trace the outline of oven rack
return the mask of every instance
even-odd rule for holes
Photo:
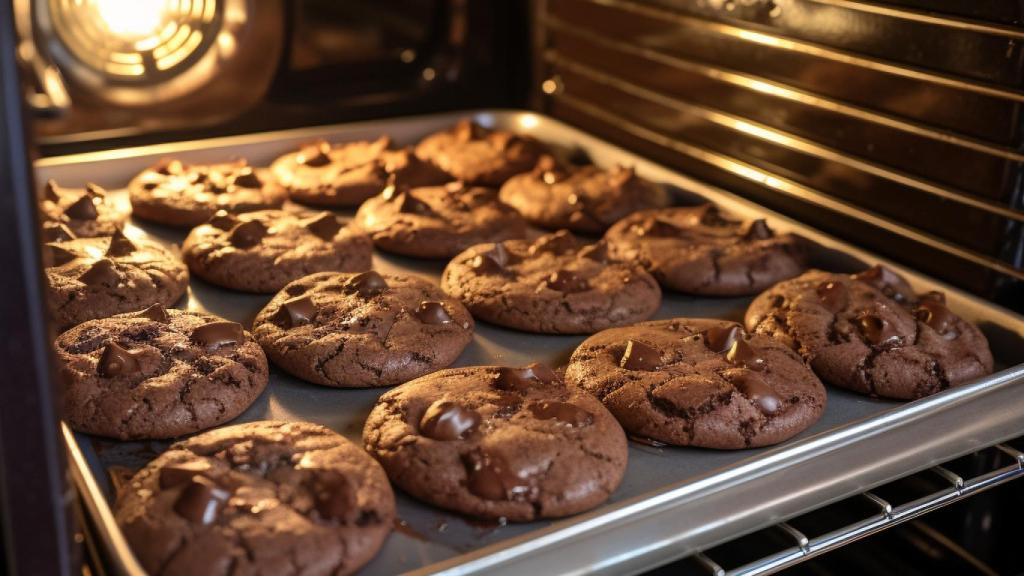
[[[833,550],[1014,480],[1024,477],[1024,453],[1010,444],[1024,444],[1024,436],[1014,441],[997,444],[969,456],[976,461],[988,461],[993,464],[985,467],[985,471],[967,476],[953,471],[948,464],[964,458],[936,465],[921,471],[916,475],[928,475],[942,486],[922,496],[894,505],[889,499],[878,494],[905,479],[900,479],[872,490],[868,490],[839,502],[787,521],[781,522],[755,532],[745,537],[764,541],[780,539],[791,542],[789,546],[735,566],[723,567],[724,563],[715,560],[725,556],[724,548],[728,543],[695,553],[687,559],[693,574],[703,573],[713,576],[752,576],[772,574]],[[876,510],[873,514],[817,535],[810,536],[794,525],[809,514],[826,514],[854,500],[860,500]]]

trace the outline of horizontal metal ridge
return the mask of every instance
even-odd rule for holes
[[[968,195],[884,166],[870,162],[784,131],[738,116],[662,94],[600,71],[572,59],[555,51],[549,51],[546,55],[546,60],[555,65],[639,98],[658,103],[663,106],[695,115],[720,126],[805,154],[852,168],[946,200],[1013,220],[1024,222],[1024,211],[1014,209],[998,203]]]
[[[975,20],[941,15],[869,2],[850,0],[806,0],[811,2],[894,18],[932,25],[985,34],[1017,39],[1024,39],[1024,30],[1008,26],[982,22]]]
[[[1017,162],[1024,162],[1024,154],[1013,149],[991,144],[970,137],[919,125],[888,115],[826,97],[766,78],[735,71],[727,68],[703,64],[677,56],[600,36],[550,15],[545,18],[546,25],[553,29],[579,37],[608,48],[626,53],[742,88],[759,92],[783,99],[905,132],[911,134]]]
[[[696,28],[777,48],[806,54],[871,70],[953,88],[959,90],[1024,103],[1024,91],[1009,89],[983,83],[966,81],[952,76],[931,72],[918,68],[869,57],[817,44],[768,33],[748,28],[685,15],[652,6],[640,5],[628,0],[585,0],[593,3],[692,28]]]
[[[928,233],[904,225],[884,216],[877,214],[737,159],[668,137],[656,131],[637,125],[629,119],[601,107],[564,93],[556,93],[551,96],[591,116],[613,124],[618,129],[655,144],[673,150],[742,178],[765,186],[773,190],[836,213],[843,214],[936,250],[1018,280],[1024,280],[1024,271],[997,259],[950,243]]]

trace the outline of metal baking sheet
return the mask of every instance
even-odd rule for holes
[[[365,575],[406,572],[464,574],[529,573],[638,572],[990,444],[1024,434],[1024,318],[836,240],[736,196],[682,176],[548,117],[521,111],[476,111],[277,132],[51,158],[36,163],[40,182],[52,177],[68,187],[93,181],[112,190],[122,188],[136,172],[169,154],[193,162],[242,157],[263,165],[300,143],[320,137],[335,141],[374,138],[385,132],[403,145],[470,115],[482,124],[532,134],[562,149],[583,148],[597,165],[633,164],[641,175],[671,187],[682,204],[708,199],[740,215],[764,217],[778,230],[799,232],[822,246],[815,256],[815,266],[850,272],[881,261],[904,274],[918,290],[945,290],[951,309],[982,326],[996,355],[998,374],[917,402],[901,403],[872,399],[829,387],[827,412],[813,428],[774,448],[728,451],[631,445],[628,470],[622,485],[607,503],[593,511],[563,520],[504,525],[476,521],[423,505],[398,493],[399,523],[379,555],[364,570]],[[67,432],[74,475],[105,546],[121,573],[138,570],[108,513],[115,494],[111,479],[143,464],[166,447],[166,442],[118,443]],[[273,370],[268,390],[237,421],[264,419],[302,420],[322,423],[359,443],[364,419],[382,390],[336,390],[308,384]],[[512,331],[478,322],[475,338],[455,365],[497,364],[516,365],[541,360],[555,366],[564,364],[584,336],[545,336]],[[193,279],[187,296],[178,307],[205,310],[248,325],[270,296],[235,293]],[[710,317],[740,320],[750,298],[698,298],[668,293],[656,317]],[[437,280],[444,264],[375,253],[375,266],[381,270],[402,270]],[[128,231],[179,244],[185,233],[135,221]]]

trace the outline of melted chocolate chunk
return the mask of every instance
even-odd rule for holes
[[[48,266],[60,266],[69,262],[79,257],[74,253],[59,246],[50,244],[52,245],[44,245],[44,260],[49,262]]]
[[[98,212],[92,196],[88,194],[83,194],[78,200],[64,209],[64,213],[71,218],[82,220],[95,220],[98,216]]]
[[[872,314],[864,314],[857,318],[857,326],[867,341],[874,345],[879,345],[887,343],[891,341],[898,341],[899,335],[893,327],[890,322],[879,316]]]
[[[388,284],[380,274],[372,270],[361,273],[349,279],[344,286],[349,293],[357,293],[364,298],[371,298],[382,293],[388,288]]]
[[[228,238],[231,245],[237,248],[244,249],[250,248],[260,243],[263,238],[267,235],[268,229],[262,222],[255,220],[250,220],[236,225],[231,231]]]
[[[708,330],[703,333],[703,339],[706,347],[713,352],[718,353],[726,353],[731,349],[737,340],[741,339],[743,332],[742,328],[737,325],[722,327],[714,327]]]
[[[842,310],[847,306],[849,299],[848,291],[846,287],[843,283],[833,282],[823,282],[816,288],[816,292],[823,307],[834,314]]]
[[[244,330],[241,324],[229,321],[214,321],[201,326],[193,330],[190,337],[192,341],[208,349],[215,349],[227,345],[240,343],[244,341]]]
[[[638,236],[649,237],[676,237],[682,235],[683,230],[672,224],[656,218],[651,217],[631,227],[632,232]]]
[[[488,500],[523,500],[528,498],[534,490],[528,478],[528,472],[512,469],[503,458],[478,450],[466,455],[466,464],[468,477],[467,484],[468,490],[475,495]]]
[[[250,168],[242,168],[235,176],[233,180],[233,184],[240,187],[254,189],[262,188],[263,183],[253,170]]]
[[[451,323],[452,319],[440,302],[432,301],[424,301],[419,305],[415,311],[415,315],[422,323],[438,325]]]
[[[573,427],[581,427],[589,425],[593,423],[593,415],[581,408],[573,404],[565,402],[549,401],[544,401],[536,403],[530,404],[528,408],[536,419],[547,420],[553,419]]]
[[[481,416],[477,411],[464,407],[452,402],[440,401],[434,403],[427,409],[420,421],[420,434],[438,441],[451,441],[463,439],[473,433],[481,422]]]
[[[322,167],[332,163],[329,154],[331,150],[331,145],[325,141],[321,141],[302,148],[296,159],[298,163],[313,167]]]
[[[64,224],[55,222],[45,222],[42,227],[41,238],[44,242],[57,242],[75,239],[76,235]]]
[[[954,338],[956,335],[954,328],[956,317],[943,303],[937,300],[929,299],[925,299],[920,301],[918,306],[914,312],[916,318],[933,329],[941,335],[947,336],[951,333]]]
[[[159,474],[159,485],[161,489],[167,489],[184,484],[191,481],[195,476],[203,476],[211,470],[211,465],[205,461],[192,461],[174,464],[171,464],[160,469]]]
[[[142,351],[131,351],[124,348],[113,342],[109,342],[104,349],[97,365],[97,374],[105,378],[135,374],[140,370],[139,361]]]
[[[120,282],[120,275],[116,268],[115,264],[109,259],[103,258],[95,262],[91,267],[78,277],[78,280],[89,286],[115,285]]]
[[[743,372],[730,378],[730,379],[739,392],[748,398],[765,414],[773,414],[777,412],[781,409],[783,402],[767,384],[759,375],[753,372]]]
[[[732,364],[745,367],[752,370],[759,371],[763,370],[765,366],[765,361],[751,345],[741,338],[737,338],[734,342],[726,355],[726,359]]]
[[[769,239],[774,235],[764,219],[756,219],[746,224],[742,233],[742,237],[746,240],[752,241]]]
[[[293,328],[310,323],[315,317],[317,313],[317,309],[310,296],[306,295],[287,300],[282,303],[276,316],[286,327]]]
[[[357,503],[355,493],[348,478],[335,471],[323,470],[316,470],[312,486],[315,497],[316,509],[321,518],[329,520],[344,520],[355,508]]]
[[[108,248],[105,255],[109,257],[116,257],[125,256],[135,251],[136,247],[123,233],[119,228],[114,233],[111,238]]]
[[[214,523],[217,519],[221,509],[230,496],[230,492],[217,484],[213,480],[200,475],[195,475],[190,480],[188,484],[174,504],[173,509],[177,514],[193,523],[207,525]]]
[[[609,261],[607,243],[602,240],[593,244],[586,246],[579,250],[578,255],[579,257],[588,259],[602,263],[606,263]]]
[[[400,213],[404,213],[424,215],[433,213],[429,205],[413,195],[410,191],[405,191],[397,194],[394,199],[397,208]]]
[[[509,391],[524,391],[540,384],[549,384],[556,381],[557,377],[551,369],[540,363],[534,363],[522,368],[501,368],[494,384],[499,389]]]
[[[880,290],[887,296],[898,302],[907,302],[914,300],[914,293],[912,288],[906,282],[903,278],[891,270],[881,265],[877,265],[865,271],[851,276],[854,279],[869,284]]]
[[[510,256],[507,250],[502,243],[496,243],[491,250],[480,254],[472,258],[469,263],[470,267],[479,272],[486,274],[503,273],[510,260]]]
[[[626,344],[624,352],[619,362],[620,367],[628,370],[641,371],[653,371],[659,368],[661,364],[660,351],[648,345],[638,341],[632,340],[628,340]]]
[[[170,319],[166,310],[162,304],[157,303],[152,305],[139,313],[137,317],[145,318],[164,324],[169,323]]]
[[[238,224],[238,219],[233,215],[224,210],[219,210],[206,222],[210,225],[218,229],[226,231],[230,230]]]
[[[559,254],[576,248],[578,244],[577,240],[571,233],[566,230],[561,230],[554,233],[543,236],[538,239],[529,247],[528,252],[531,256],[541,253],[545,253]]]
[[[571,270],[559,270],[549,276],[545,283],[550,289],[565,293],[576,293],[586,291],[590,289],[589,281]]]
[[[327,212],[323,213],[304,224],[306,228],[315,235],[325,241],[331,241],[342,227],[342,225],[334,214]]]

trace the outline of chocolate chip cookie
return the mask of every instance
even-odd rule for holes
[[[85,322],[60,335],[54,344],[58,355],[63,396],[63,416],[75,430],[120,439],[172,438],[218,425],[237,417],[258,397],[268,383],[268,368],[265,354],[242,326],[210,314],[165,309],[158,303],[144,310]]]
[[[289,282],[315,272],[328,271],[354,272],[370,270],[373,244],[368,236],[345,225],[331,212],[301,213],[276,210],[265,210],[236,215],[219,212],[208,222],[193,229],[183,244],[183,259],[195,275],[214,284],[231,289],[259,293],[274,293]]]
[[[185,294],[188,286],[188,270],[179,258],[170,251],[151,241],[127,238],[119,230],[111,237],[84,238],[46,244],[42,249],[43,261],[48,282],[48,297],[56,324],[62,330],[87,320],[140,309],[154,303],[171,306]]]
[[[600,505],[617,488],[625,471],[628,450],[624,432],[608,411],[590,394],[566,386],[559,377],[544,365],[535,364],[522,368],[488,366],[448,369],[414,380],[382,395],[368,418],[362,435],[367,450],[380,461],[392,482],[412,496],[439,507],[479,517],[526,521],[572,515]]]
[[[949,310],[941,293],[916,294],[903,278],[886,268],[877,267],[853,276],[813,270],[793,279],[778,284],[757,297],[749,307],[745,320],[747,329],[774,337],[800,353],[824,382],[864,394],[902,400],[920,398],[989,374],[993,368],[993,359],[985,337],[978,328]]]
[[[274,364],[301,379],[326,386],[350,388],[394,385],[447,366],[453,362],[472,339],[474,324],[469,312],[456,300],[446,296],[440,289],[423,279],[402,275],[383,275],[370,271],[357,274],[317,273],[288,284],[258,315],[254,323],[254,334]]]
[[[441,285],[445,292],[462,301],[476,318],[500,325],[530,332],[549,333],[591,333],[607,328],[645,320],[657,310],[661,301],[661,292],[655,279],[638,265],[609,259],[605,243],[584,246],[569,232],[565,230],[543,236],[533,242],[515,240],[477,245],[456,256],[443,271]]]
[[[697,207],[680,207],[638,212],[624,218],[610,228],[605,236],[612,256],[622,260],[639,262],[656,277],[664,288],[697,295],[732,296],[756,294],[776,282],[795,276],[805,269],[805,240],[790,234],[776,235],[763,220],[741,221],[730,218],[712,204]]]
[[[421,159],[432,163],[455,178],[473,185],[499,187],[512,176],[532,169],[543,154],[547,153],[547,147],[533,138],[502,130],[493,130],[483,127],[468,119],[464,119],[451,128],[435,133],[423,139],[415,148],[415,154]]]
[[[44,241],[54,241],[76,237],[110,236],[123,227],[129,215],[120,210],[107,198],[106,191],[97,185],[90,183],[81,189],[63,188],[51,179],[46,183],[40,207],[45,230],[56,230],[63,224],[71,234],[67,238],[62,230],[58,236],[48,231],[44,235]]]
[[[355,225],[370,234],[376,246],[382,250],[404,255],[423,258],[449,258],[475,244],[525,237],[527,224],[514,209],[499,201],[497,192],[492,189],[468,186],[461,183],[452,183],[444,186],[412,188],[388,186],[383,193],[366,201],[359,209],[355,218]]]
[[[600,234],[617,221],[636,211],[663,207],[668,204],[668,196],[663,188],[636,175],[635,169],[618,166],[605,170],[592,165],[573,167],[560,165],[550,156],[543,156],[532,171],[512,177],[500,189],[500,199],[517,210],[531,223],[549,229],[565,228],[582,234]]]
[[[271,167],[274,176],[287,190],[294,201],[310,205],[325,207],[345,207],[356,206],[383,190],[390,180],[400,185],[415,186],[439,185],[452,180],[451,176],[431,164],[416,157],[410,149],[392,150],[390,137],[383,136],[375,141],[361,141],[333,144],[320,140],[302,146],[298,151],[287,154],[275,160]]]
[[[190,165],[177,160],[164,160],[136,176],[129,184],[129,193],[134,215],[164,225],[180,227],[192,227],[204,223],[220,209],[234,214],[281,207],[288,194],[274,179],[268,170],[250,167],[244,159],[228,163],[201,165]]]
[[[261,574],[350,575],[373,558],[390,532],[395,515],[394,495],[380,466],[358,447],[332,431],[314,424],[264,421],[219,428],[177,443],[137,473],[116,503],[115,518],[142,567],[151,575],[192,574]]]
[[[628,432],[639,437],[675,445],[725,449],[758,447],[782,442],[814,424],[823,413],[827,399],[823,385],[797,354],[784,344],[761,334],[746,334],[738,324],[721,320],[683,318],[648,322],[629,327],[606,330],[589,338],[573,353],[565,377],[567,382],[597,396]]]

